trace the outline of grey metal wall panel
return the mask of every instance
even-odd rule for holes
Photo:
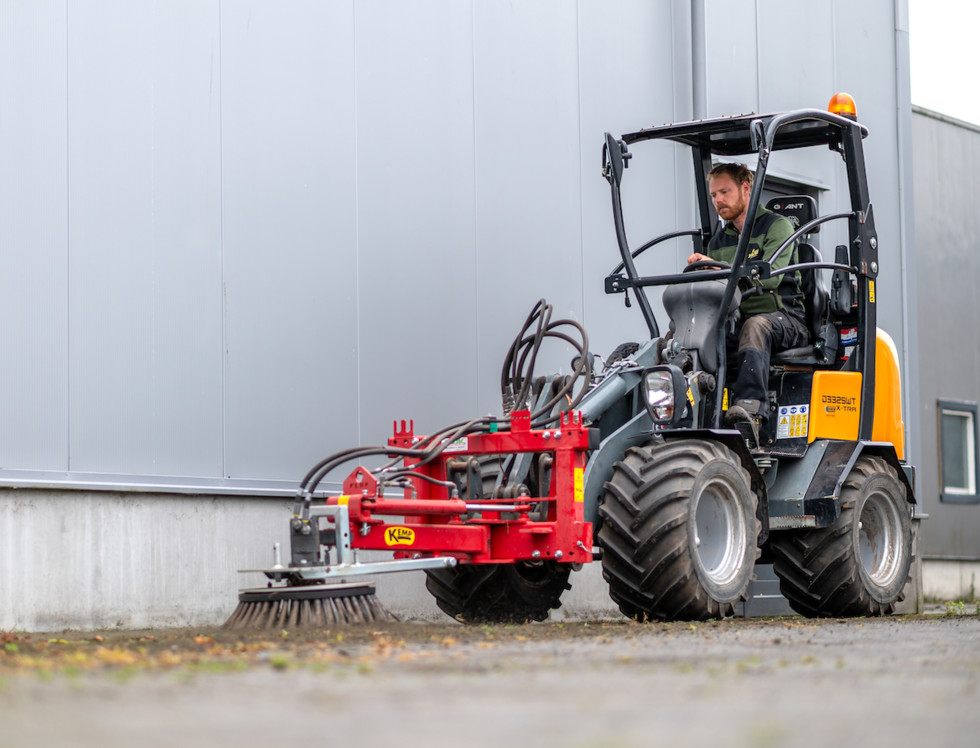
[[[475,85],[478,307],[475,332],[480,342],[479,373],[482,412],[500,412],[500,368],[507,349],[535,302],[543,297],[554,305],[554,319],[571,318],[582,321],[581,163],[579,157],[579,105],[578,22],[575,4],[553,0],[545,3],[475,4]],[[542,351],[538,374],[562,367],[567,373],[571,354],[564,345],[550,342]]]
[[[414,417],[419,429],[431,429],[473,415],[476,404],[475,366],[477,337],[474,297],[478,292],[475,252],[473,25],[470,5],[449,0],[410,3],[358,2],[355,9],[355,80],[357,89],[358,285],[358,321],[361,440],[372,445],[389,436],[392,419]]]
[[[0,14],[0,189],[0,340],[4,341],[0,369],[0,466],[42,470],[67,470],[68,417],[67,352],[67,199],[66,10],[64,2],[8,3]]]
[[[221,461],[220,132],[218,48],[218,2],[186,1],[162,4],[103,2],[73,3],[69,17],[69,174],[71,470],[169,475],[220,475]]]
[[[30,298],[11,279],[3,302],[14,350],[30,364],[3,380],[26,399],[0,394],[4,414],[0,445],[20,469],[291,481],[315,458],[343,445],[384,440],[393,417],[417,417],[420,430],[500,407],[496,383],[504,351],[534,300],[546,296],[560,315],[584,321],[598,353],[645,334],[638,311],[602,294],[601,278],[616,262],[607,186],[598,174],[601,135],[691,116],[690,2],[566,3],[352,2],[99,2],[21,6],[7,55],[33,60],[51,86],[26,93],[19,76],[0,78],[45,124],[0,124],[44,153],[37,198],[11,188],[0,240],[22,247],[31,215],[56,216],[44,225],[43,253],[20,254],[7,266],[32,286]],[[800,89],[823,87],[830,53],[836,88],[851,88],[871,125],[879,226],[895,223],[894,174],[882,168],[895,153],[893,62],[891,4],[880,0],[857,8],[801,6],[809,34],[798,35],[810,60]],[[708,6],[708,102],[711,115],[824,100],[833,91],[799,91],[780,77],[775,61],[796,51],[774,0]],[[668,150],[627,174],[628,231],[637,243],[668,226],[693,224],[688,156]],[[678,243],[650,261],[650,270],[683,264],[689,245]],[[32,170],[27,155],[11,151],[17,174]],[[567,367],[567,354],[557,351],[543,363]],[[40,326],[22,337],[20,319]],[[806,172],[808,161],[781,170]]]
[[[760,111],[769,112],[800,108],[823,108],[833,93],[835,63],[834,28],[834,14],[829,11],[826,3],[794,3],[790,6],[783,0],[757,0],[759,100]]]
[[[707,117],[714,117],[760,111],[757,9],[758,0],[743,0],[739,2],[712,2],[706,4],[706,46],[708,58],[707,85]]]
[[[225,474],[237,479],[274,478],[297,481],[316,459],[355,442],[358,438],[356,156],[354,120],[354,21],[352,4],[312,2],[283,4],[256,2],[225,4],[222,8],[222,204],[225,323]],[[403,249],[393,237],[387,251]]]
[[[915,227],[912,110],[910,91],[911,66],[910,59],[908,0],[895,0],[895,11],[896,104],[898,180],[897,184],[899,212],[902,220],[901,277],[903,284],[903,312],[905,316],[904,345],[904,410],[906,431],[914,436],[907,443],[908,451],[906,459],[916,466],[923,466],[924,458],[918,403],[918,391],[920,379],[920,360],[918,355],[920,334],[917,313],[919,298],[917,276],[915,272]]]
[[[877,282],[878,324],[893,337],[899,349],[903,377],[908,377],[904,359],[908,350],[905,289],[902,280],[903,269],[902,242],[909,241],[899,187],[902,175],[899,169],[900,150],[898,121],[901,111],[897,97],[895,35],[896,26],[895,3],[891,0],[877,0],[865,4],[839,1],[835,6],[835,14],[838,19],[836,41],[838,90],[846,90],[855,97],[860,120],[869,127],[870,135],[865,141],[865,156],[869,166],[868,181],[874,207],[875,223],[878,234],[881,271]],[[916,383],[905,382],[904,410],[908,414],[915,400],[910,394]],[[906,440],[913,444],[918,440],[918,434],[907,427]]]
[[[980,328],[980,296],[977,292],[977,281],[980,276],[980,255],[977,251],[977,238],[980,234],[980,216],[975,208],[975,197],[980,191],[980,128],[944,120],[932,113],[913,113],[916,240],[916,272],[919,294],[918,323],[921,331],[918,354],[922,372],[917,393],[923,458],[918,479],[922,508],[930,517],[922,526],[922,553],[949,558],[977,558],[980,533],[980,505],[940,504],[941,487],[938,430],[938,400],[945,399],[977,403],[980,398],[980,348],[976,343],[976,330]]]
[[[606,357],[620,342],[646,340],[648,333],[637,304],[626,309],[623,295],[605,296],[602,281],[620,260],[614,233],[609,185],[599,172],[603,134],[607,131],[617,135],[647,126],[691,119],[690,22],[689,2],[651,3],[640,0],[618,5],[614,14],[605,3],[583,3],[580,10],[580,100],[582,184],[583,282],[586,320],[592,351]],[[637,154],[624,176],[623,196],[627,232],[633,246],[679,227],[695,228],[694,196],[689,155],[667,144],[638,144],[632,150]],[[681,267],[690,253],[690,242],[661,245],[639,259],[641,273],[673,272]],[[658,302],[654,304],[661,325],[667,325]],[[654,301],[660,297],[652,289],[649,294]]]
[[[794,3],[792,13],[787,13],[787,4],[778,0],[758,0],[758,42],[759,110],[764,113],[799,108],[824,109],[835,92],[835,54],[834,17],[825,3]],[[815,158],[811,151],[775,152],[770,163],[772,171],[786,177],[819,182],[829,187],[847,187],[837,183],[838,174],[843,171],[839,160],[824,153]],[[838,239],[846,240],[846,229],[842,226],[829,226],[815,237],[819,250],[831,253]],[[822,212],[833,212],[837,195],[827,195],[829,202],[820,206]],[[838,210],[847,210],[847,205],[841,205]]]

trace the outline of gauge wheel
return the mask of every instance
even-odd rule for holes
[[[560,597],[571,585],[567,582],[571,571],[571,565],[545,561],[541,562],[519,562],[511,564],[460,564],[455,567],[427,571],[426,587],[441,610],[458,621],[465,623],[521,623],[546,620],[552,610],[561,606]]]

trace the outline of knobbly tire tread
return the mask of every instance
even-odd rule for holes
[[[572,586],[567,581],[572,568],[568,565],[547,561],[539,564],[526,563],[482,565],[459,565],[448,569],[427,570],[426,587],[442,611],[462,623],[522,623],[547,620],[551,610],[561,607],[560,596]]]
[[[640,346],[635,342],[625,342],[615,348],[604,361],[604,368],[608,369],[615,363],[621,360],[628,358],[638,351]]]
[[[808,617],[855,617],[888,615],[892,613],[908,580],[911,563],[911,537],[910,518],[902,530],[907,552],[901,563],[903,567],[896,576],[902,580],[896,592],[873,589],[862,573],[861,561],[856,552],[854,534],[857,530],[858,517],[854,514],[869,482],[886,475],[896,501],[906,502],[905,489],[890,465],[883,458],[864,455],[857,460],[842,487],[840,498],[840,515],[830,527],[819,529],[777,532],[770,536],[774,571],[779,578],[780,590],[794,611]]]
[[[551,561],[505,564],[462,564],[449,568],[426,571],[426,589],[435,599],[437,606],[449,616],[463,623],[520,623],[545,621],[549,616],[551,611],[561,606],[560,597],[571,586],[568,581],[572,566]],[[483,495],[492,494],[501,470],[501,462],[498,456],[480,457]],[[459,487],[462,495],[466,495],[466,484],[464,480]]]
[[[655,619],[678,620],[702,620],[733,615],[736,602],[745,599],[758,548],[760,524],[756,517],[757,497],[752,491],[750,477],[736,455],[720,443],[705,440],[686,439],[628,449],[622,460],[616,463],[612,479],[606,483],[606,494],[598,512],[602,522],[596,538],[603,550],[603,575],[609,586],[609,594],[624,615],[639,621]],[[735,593],[714,597],[698,576],[689,539],[688,520],[691,497],[701,471],[716,460],[724,461],[737,472],[745,492],[744,516],[748,536],[745,562],[749,568],[739,571]]]

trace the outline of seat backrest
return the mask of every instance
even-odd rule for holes
[[[788,219],[793,225],[794,232],[817,217],[817,207],[815,198],[808,195],[793,195],[789,196],[782,196],[770,199],[766,205],[767,209]],[[819,233],[819,226],[812,229],[808,234]]]
[[[820,339],[821,331],[825,317],[829,293],[823,282],[822,275],[817,269],[807,268],[800,271],[801,279],[801,287],[804,297],[806,324],[811,336],[811,342]],[[823,262],[819,252],[809,243],[801,242],[798,246],[798,253],[799,263]]]
[[[856,289],[854,283],[854,276],[844,270],[834,269],[832,277],[832,291],[830,299],[831,312],[836,316],[842,317],[848,315],[852,312],[852,306],[856,299]],[[849,254],[847,245],[837,245],[835,252],[835,264],[849,266]]]
[[[806,316],[806,323],[813,342],[819,339],[826,310],[829,293],[818,270],[811,268],[800,271]],[[767,209],[788,219],[793,224],[794,232],[817,217],[816,199],[808,195],[792,195],[773,198],[766,203]],[[808,243],[802,241],[797,244],[797,263],[821,262],[822,258],[816,248]],[[820,226],[816,226],[811,233],[817,233]]]
[[[787,364],[828,366],[837,361],[837,353],[839,346],[839,336],[836,326],[826,318],[829,301],[829,294],[818,269],[808,268],[800,271],[801,277],[801,290],[805,298],[805,322],[810,335],[810,345],[773,353],[773,362]],[[799,263],[822,262],[821,254],[810,244],[803,242],[798,244]]]

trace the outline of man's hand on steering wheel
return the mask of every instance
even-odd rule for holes
[[[695,270],[702,270],[711,269],[715,270],[730,269],[731,266],[726,263],[722,263],[701,253],[695,252],[688,257],[688,267],[684,268],[684,272]]]

